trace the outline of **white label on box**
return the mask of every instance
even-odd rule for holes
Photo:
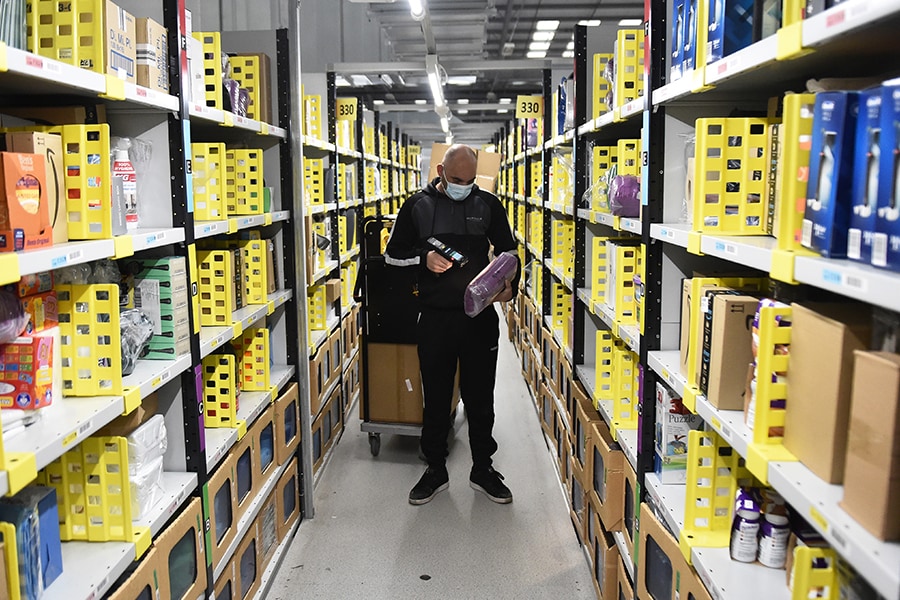
[[[408,392],[413,392],[413,387],[410,380],[409,378],[405,379],[405,382]]]
[[[149,279],[145,279],[137,282],[134,299],[135,307],[139,309],[146,315],[153,325],[153,331],[154,335],[162,335],[162,326],[160,296],[160,281]]]

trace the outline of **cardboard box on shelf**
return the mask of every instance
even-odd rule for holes
[[[900,355],[891,353],[855,351],[855,359],[843,498],[840,505],[866,529],[881,540],[892,541],[900,539],[900,479]]]
[[[136,84],[168,94],[169,90],[168,69],[168,36],[166,28],[152,19],[144,17],[138,17],[135,24],[136,32],[136,57],[137,63]]]
[[[830,483],[841,483],[843,479],[853,375],[853,351],[866,349],[871,338],[871,308],[861,304],[825,304],[807,303],[803,305],[794,303],[793,308],[790,360],[787,376],[787,396],[784,431],[784,446],[819,477]]]
[[[49,406],[54,400],[52,392],[53,374],[53,338],[49,336],[22,336],[9,343],[0,346],[0,370],[3,376],[1,380],[4,384],[4,390],[0,395],[0,408],[31,410]]]
[[[640,504],[640,543],[636,579],[639,598],[693,598],[697,600],[710,600],[709,594],[692,567],[685,560],[681,552],[679,544],[657,519],[646,504]]]
[[[235,466],[235,454],[230,452],[212,474],[208,482],[210,535],[211,545],[209,549],[212,556],[212,565],[216,568],[235,537],[238,527],[237,496]]]
[[[496,181],[499,176],[500,166],[502,158],[500,154],[472,149],[476,152],[477,159],[476,176],[488,178]],[[450,147],[450,145],[436,142],[432,145],[428,179],[428,183],[437,177],[437,165],[441,163],[446,152]],[[493,192],[493,188],[489,191]]]
[[[60,135],[37,132],[18,132],[5,134],[6,151],[22,153],[39,154],[45,156],[45,179],[49,205],[48,210],[52,232],[52,240],[54,244],[64,243],[68,241],[67,218],[67,202],[64,190],[64,177],[62,143]]]
[[[325,290],[326,300],[329,304],[335,301],[341,296],[341,280],[338,278],[333,278],[325,281]]]
[[[658,381],[656,385],[656,424],[654,470],[664,484],[685,484],[688,459],[688,435],[691,430],[701,429],[704,423],[701,417],[692,413],[683,406],[682,399],[675,396],[668,388]]]
[[[45,248],[53,245],[52,230],[49,212],[49,198],[44,154],[1,152],[0,157],[0,180],[3,184],[0,188],[0,252],[7,252]]]
[[[709,340],[707,344],[707,331],[705,323],[701,371],[701,388],[712,405],[722,410],[742,410],[745,385],[746,367],[753,359],[751,346],[752,336],[751,332],[752,322],[759,300],[751,296],[716,295],[712,303],[711,310],[706,321],[709,325]]]
[[[594,421],[592,425],[592,429],[586,479],[586,487],[589,499],[609,532],[622,531],[624,492],[624,453],[616,447],[605,421]]]
[[[12,107],[3,109],[4,114],[32,121],[40,125],[57,125],[97,123],[102,124],[107,122],[105,105],[101,104],[93,105],[85,104],[77,106],[63,106],[45,107],[41,106],[21,107]]]
[[[106,64],[106,73],[132,83],[136,83],[136,25],[134,16],[111,1],[107,0],[105,4],[104,21],[106,36],[104,43],[104,52]]]
[[[141,559],[137,567],[122,584],[114,589],[108,600],[135,600],[141,598],[159,598],[161,593],[160,584],[160,576],[161,564],[159,558],[159,552],[152,546]]]
[[[590,546],[591,561],[593,568],[593,579],[595,590],[600,598],[617,598],[618,568],[621,563],[619,551],[613,537],[603,525],[599,515],[595,512],[591,512],[590,517],[592,521],[592,535],[588,542]]]
[[[98,431],[96,436],[126,436],[133,432],[136,428],[145,423],[153,416],[158,413],[158,395],[154,392],[144,398],[139,406],[131,412],[125,415],[121,415],[117,417]]]

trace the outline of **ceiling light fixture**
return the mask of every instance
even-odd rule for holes
[[[335,79],[335,85],[339,87],[347,87],[352,85],[345,77],[341,75],[337,75]]]
[[[460,98],[457,102],[460,104],[469,104],[469,99],[465,98]]]
[[[382,74],[380,77],[383,82],[387,85],[389,86],[393,85],[393,80],[389,74]]]
[[[512,103],[512,99],[510,98],[500,98],[499,101],[500,104],[510,104]]]
[[[547,51],[550,47],[550,42],[531,42],[528,47],[529,51]]]
[[[468,114],[470,110],[466,109],[459,109],[455,112],[457,112],[457,114]]]
[[[410,10],[411,17],[415,20],[420,21],[424,19],[425,13],[425,4],[424,0],[409,0]]]
[[[572,50],[567,50],[562,53],[562,58],[574,58],[574,51]]]
[[[577,23],[577,24],[583,26],[598,26],[601,24],[601,20],[582,20]]]
[[[428,102],[424,99],[417,99],[413,102],[417,105],[424,105]]]
[[[559,24],[559,20],[538,20],[535,25],[535,29],[539,31],[557,31]]]
[[[643,25],[643,19],[623,19],[618,22],[618,26],[625,27],[634,27]]]
[[[376,99],[372,101],[374,105],[384,105],[385,103],[385,101],[380,99]]]
[[[555,36],[556,31],[534,31],[532,37],[533,41],[552,41]]]
[[[367,86],[372,86],[372,81],[365,75],[351,75],[350,77],[352,82],[354,86],[358,87]]]
[[[440,107],[444,105],[444,99],[441,81],[441,77],[437,60],[437,56],[433,54],[427,54],[425,58],[426,72],[434,101],[435,107]]]
[[[440,120],[442,130],[445,134],[449,133],[449,122],[447,118],[443,116]]]
[[[530,51],[526,53],[526,57],[530,59],[538,59],[545,58],[546,56],[546,51]]]
[[[507,109],[499,109],[497,112],[500,114],[505,114],[509,113],[509,110]]]
[[[462,86],[473,85],[477,82],[477,76],[473,75],[461,75],[459,76],[451,76],[447,78],[447,84],[450,85]]]
[[[574,50],[574,40],[568,43],[565,49],[568,50]]]

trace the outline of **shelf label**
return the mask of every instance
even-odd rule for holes
[[[667,228],[663,228],[661,229],[660,230],[660,234],[667,239],[675,240],[675,231]]]
[[[157,235],[158,234],[150,234],[146,236],[145,243],[148,247],[149,246],[153,244],[159,239]]]
[[[823,269],[822,276],[823,282],[835,285],[841,285],[842,278],[840,272],[829,269]]]
[[[167,234],[164,230],[160,232],[156,233],[156,239],[159,241],[166,239]]]
[[[823,532],[830,532],[830,527],[829,523],[825,517],[813,506],[811,506],[809,511],[809,515],[812,520],[819,525]]]
[[[26,66],[36,69],[43,70],[44,66],[44,62],[42,58],[32,54],[30,54],[25,57]]]
[[[737,246],[735,244],[718,241],[715,241],[715,251],[720,253],[729,254],[727,255],[737,256],[738,254]]]
[[[136,95],[141,98],[147,98],[148,96],[148,89],[140,86],[136,86]]]
[[[357,98],[338,98],[336,101],[336,105],[335,109],[336,113],[336,119],[339,121],[355,121],[357,117]]]
[[[541,117],[543,114],[543,97],[540,95],[518,95],[516,102],[516,118],[519,119],[523,118],[528,119]]]
[[[92,426],[92,421],[88,420],[63,438],[63,448],[66,448],[73,444],[77,439],[91,430]]]
[[[846,20],[846,9],[842,8],[827,15],[826,17],[825,28],[827,29],[843,24]]]

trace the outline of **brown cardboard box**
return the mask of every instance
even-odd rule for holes
[[[621,556],[617,566],[617,576],[616,581],[617,589],[617,593],[611,597],[621,600],[625,600],[635,598],[634,591],[629,578],[627,570],[623,561],[624,559]],[[639,597],[643,600],[650,600],[649,598]]]
[[[158,412],[158,397],[156,393],[152,393],[144,398],[139,406],[129,414],[119,416],[99,430],[95,435],[100,436],[127,436],[138,427],[147,421]]]
[[[373,422],[421,424],[423,412],[423,395],[419,370],[419,364],[416,345],[406,344],[389,344],[373,343],[368,345],[368,384],[367,395],[369,410],[368,420]],[[363,406],[360,404],[361,418]]]
[[[277,483],[275,490],[277,509],[276,514],[279,540],[284,540],[299,516],[299,478],[296,457],[291,462]]]
[[[236,486],[236,517],[239,521],[248,510],[261,484],[256,473],[254,455],[256,451],[253,445],[253,436],[246,434],[230,452],[233,456]]]
[[[787,400],[785,414],[784,446],[819,477],[830,483],[841,483],[843,479],[853,374],[853,351],[867,348],[871,335],[871,315],[869,307],[859,304],[810,304],[805,305],[793,304],[792,331],[789,368],[787,378]]]
[[[323,409],[318,415],[313,422],[311,430],[312,444],[312,457],[314,474],[318,472],[324,462],[324,458],[330,445],[328,438],[329,430],[325,428],[324,420],[327,414],[331,414],[326,410],[328,402],[323,403]]]
[[[142,598],[156,598],[160,596],[160,555],[156,548],[151,547],[141,559],[138,565],[124,583],[114,589],[108,600],[136,600]],[[7,587],[3,586],[1,593],[5,597]]]
[[[55,107],[46,107],[40,106],[8,108],[4,107],[3,113],[12,116],[33,121],[39,125],[65,125],[69,124],[106,123],[106,107],[102,104],[96,105],[87,105]]]
[[[623,501],[622,505],[623,511],[622,533],[624,534],[625,544],[630,554],[634,556],[634,534],[637,527],[637,517],[639,513],[640,498],[638,494],[636,473],[629,462],[626,459],[623,463],[623,472],[624,476],[623,489]]]
[[[477,175],[475,182],[479,189],[482,189],[495,194],[496,188],[496,180],[495,178],[482,175]]]
[[[621,450],[613,449],[614,443],[606,423],[601,420],[592,422],[592,432],[590,438],[590,448],[588,460],[586,487],[589,499],[609,532],[622,531],[624,491],[624,455]]]
[[[171,600],[183,600],[196,598],[203,594],[207,585],[206,571],[205,540],[201,498],[194,498],[166,529],[156,539],[154,544],[159,553],[160,563],[160,589],[166,592],[172,589],[171,580],[173,571],[177,574],[186,569],[185,558],[172,551],[177,548],[182,552],[186,547],[179,542],[190,540],[189,548],[193,548],[195,564],[190,567],[189,572],[194,574],[194,579],[184,594]]]
[[[297,383],[292,383],[275,402],[275,412],[274,416],[275,428],[275,448],[276,462],[281,465],[291,458],[295,453],[300,441],[299,418],[299,389]]]
[[[60,135],[35,132],[6,133],[6,150],[13,152],[40,154],[45,156],[45,169],[46,183],[49,205],[48,209],[52,233],[53,244],[60,244],[68,241],[67,220],[67,202],[64,190],[64,177],[62,143]]]
[[[476,170],[476,176],[492,179],[495,182],[499,175],[501,160],[502,158],[500,154],[477,150],[473,148],[478,159]],[[432,146],[428,180],[429,182],[437,177],[437,165],[442,162],[443,157],[450,145],[436,142]]]
[[[236,598],[238,593],[237,576],[236,566],[233,558],[232,558],[216,582],[214,588],[215,598],[229,599],[230,598]]]
[[[900,468],[900,354],[856,351],[855,360],[843,499],[840,505],[866,529],[881,540],[894,541],[900,539]]]
[[[599,598],[609,598],[613,599],[617,598],[618,570],[621,563],[619,552],[613,537],[605,528],[595,511],[590,516],[592,523],[592,534],[589,539],[593,578],[595,590]]]
[[[238,528],[237,498],[235,464],[235,453],[228,453],[220,465],[212,474],[208,483],[210,533],[212,562],[215,568],[219,564],[234,538]]]
[[[590,444],[593,431],[593,423],[603,420],[596,409],[583,393],[576,393],[576,400],[574,408],[574,418],[569,418],[572,427],[569,433],[573,447],[573,455],[580,470],[584,470],[589,466]]]
[[[341,295],[341,280],[338,278],[334,278],[326,280],[325,285],[326,302],[331,303],[337,300]]]
[[[2,152],[0,156],[0,252],[8,252],[46,248],[52,246],[53,241],[50,217],[45,154]]]
[[[134,16],[109,0],[107,0],[104,13],[106,37],[104,41],[104,58],[106,62],[106,73],[132,83],[136,83],[136,25]]]
[[[637,569],[638,598],[645,599],[694,598],[694,600],[710,600],[710,596],[692,568],[685,560],[680,550],[679,544],[660,523],[645,503],[640,506],[640,545]]]
[[[168,94],[169,90],[168,69],[168,37],[166,28],[148,17],[138,17],[135,22],[136,38],[136,57],[137,63],[136,84]]]
[[[237,574],[238,592],[235,597],[247,600],[254,598],[261,584],[264,567],[259,560],[260,537],[256,520],[255,520],[236,549],[234,560]]]
[[[269,405],[252,426],[247,434],[253,437],[252,444],[256,450],[254,460],[255,476],[261,485],[276,469],[278,464],[275,455],[275,432],[274,417],[275,409],[274,405]],[[264,457],[268,457],[269,463],[263,463]],[[263,450],[268,447],[268,451]]]
[[[718,295],[713,301],[712,335],[710,345],[709,374],[706,393],[708,399],[712,405],[722,410],[742,410],[745,386],[746,366],[753,360],[751,344],[751,335],[752,322],[758,303],[758,299],[750,296],[736,296]]]
[[[279,541],[277,527],[277,500],[274,494],[271,492],[264,502],[256,521],[256,526],[259,533],[258,546],[258,570],[263,571],[272,559],[278,546]]]
[[[574,456],[569,456],[569,468],[568,479],[570,517],[579,539],[580,543],[584,544],[588,542],[585,537],[586,525],[585,521],[587,513],[586,507],[589,503],[585,494],[583,469],[579,466]]]

